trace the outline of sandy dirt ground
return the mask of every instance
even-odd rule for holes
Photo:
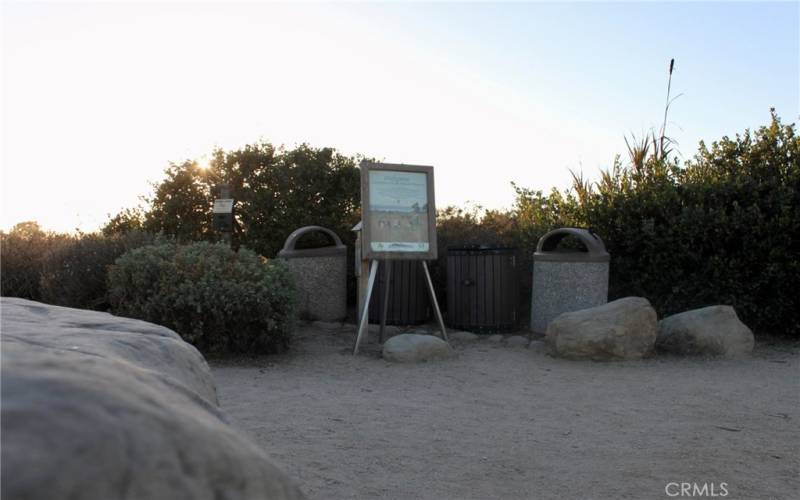
[[[302,328],[291,353],[282,356],[211,362],[222,405],[236,425],[267,451],[312,499],[625,499],[688,498],[666,494],[681,491],[671,483],[706,484],[706,497],[741,499],[800,499],[800,353],[796,347],[758,345],[752,358],[742,360],[684,359],[664,356],[636,362],[596,363],[554,359],[542,353],[485,341],[456,345],[453,359],[413,365],[391,364],[381,359],[374,334],[361,355],[351,356],[352,330],[328,331],[308,326]]]

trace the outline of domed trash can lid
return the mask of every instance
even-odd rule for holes
[[[346,252],[346,247],[342,242],[338,235],[329,229],[319,226],[311,225],[300,228],[291,233],[285,242],[283,249],[278,252],[277,257],[287,259],[314,257],[320,257],[332,255],[338,255]],[[333,245],[323,247],[306,249],[296,249],[295,247],[298,240],[305,234],[316,231],[323,232],[329,236],[333,241]]]
[[[610,257],[601,238],[596,234],[586,229],[578,228],[559,228],[549,232],[539,239],[534,256],[534,261],[586,262],[608,262]],[[584,246],[585,250],[562,249],[558,248],[559,243],[566,237],[574,237]]]

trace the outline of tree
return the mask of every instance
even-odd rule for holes
[[[38,238],[43,238],[47,235],[41,228],[37,221],[26,221],[15,224],[10,231],[9,234],[26,240],[30,240]]]
[[[121,232],[140,227],[147,231],[175,237],[179,241],[216,240],[218,236],[211,227],[213,199],[218,196],[214,188],[223,183],[228,184],[236,201],[235,211],[239,230],[237,237],[241,244],[265,256],[275,256],[291,232],[304,225],[321,225],[332,229],[344,240],[352,243],[353,237],[350,228],[358,221],[360,202],[360,177],[356,158],[343,156],[330,148],[312,148],[305,143],[289,151],[266,143],[258,143],[228,152],[221,150],[214,151],[209,168],[203,169],[193,160],[171,165],[165,170],[166,178],[155,186],[155,192],[149,200],[150,206],[143,214],[134,209],[121,212],[108,222],[104,231]]]
[[[124,235],[133,232],[138,232],[144,230],[145,218],[145,212],[140,206],[133,208],[127,208],[121,211],[111,218],[101,229],[103,236]]]
[[[1,296],[12,296],[36,300],[41,300],[41,293],[40,282],[43,264],[50,254],[69,242],[69,236],[44,232],[36,221],[27,221],[16,224],[7,234],[0,231],[0,292]]]
[[[282,247],[285,240],[292,231],[305,225],[319,225],[330,228],[346,241],[352,241],[351,227],[360,219],[360,175],[355,158],[345,157],[328,148],[316,149],[304,144],[290,151],[276,150],[270,145],[250,146],[217,158],[222,162],[213,164],[212,168],[217,175],[232,186],[234,196],[237,200],[237,211],[243,230],[243,243],[267,256],[274,256]]]
[[[180,242],[190,242],[209,238],[211,234],[212,208],[213,198],[210,188],[210,174],[195,162],[188,160],[179,164],[172,163],[165,171],[166,177],[161,183],[156,185],[153,197],[147,200],[150,204],[149,210],[144,214],[143,227],[146,231],[173,236]]]

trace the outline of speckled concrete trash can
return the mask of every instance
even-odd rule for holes
[[[297,290],[298,313],[301,318],[313,320],[334,321],[344,320],[346,313],[346,247],[334,232],[321,226],[306,226],[295,231],[288,237],[283,248],[278,254],[278,258],[284,259],[294,278]],[[325,247],[308,249],[295,249],[296,242],[304,235],[319,230],[332,238],[334,245]]]
[[[562,313],[584,309],[608,303],[609,255],[600,237],[588,230],[575,228],[560,228],[546,234],[539,240],[534,257],[531,314],[531,331],[545,334],[549,322]],[[566,237],[571,237],[579,241],[585,250],[566,250],[558,248],[559,243]]]

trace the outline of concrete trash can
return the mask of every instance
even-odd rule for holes
[[[307,226],[296,230],[289,235],[282,250],[278,254],[278,258],[285,260],[295,280],[297,291],[298,316],[305,319],[328,321],[340,321],[346,317],[346,270],[347,248],[333,231],[320,226]],[[323,232],[333,240],[334,245],[319,248],[305,249],[296,249],[295,245],[302,236],[315,231]]]
[[[562,313],[584,309],[604,304],[608,302],[609,255],[602,240],[599,236],[585,229],[571,228],[561,228],[549,232],[539,239],[533,258],[533,279],[531,309],[531,331],[545,334],[549,322]],[[566,249],[557,247],[567,236],[579,243],[580,249]]]

